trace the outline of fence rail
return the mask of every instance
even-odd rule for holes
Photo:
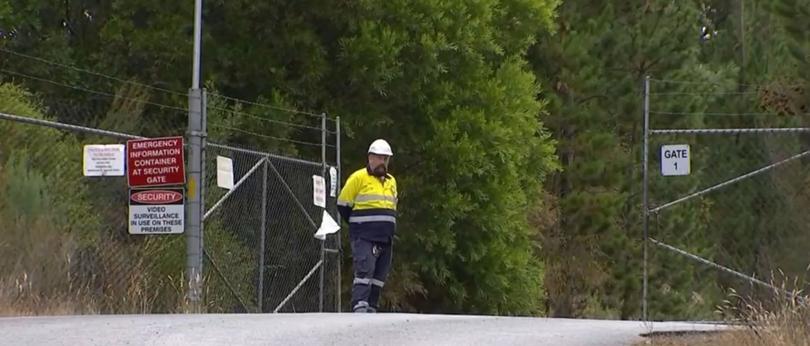
[[[810,218],[806,212],[808,202],[808,153],[806,135],[810,128],[800,126],[801,120],[781,117],[751,119],[742,117],[750,112],[651,112],[649,94],[667,95],[672,93],[651,93],[651,78],[645,78],[643,92],[642,196],[641,209],[643,234],[642,281],[642,319],[646,321],[658,319],[711,319],[730,289],[748,297],[774,294],[793,299],[807,282],[802,279],[795,291],[783,285],[793,276],[801,277],[807,266],[805,250],[810,238],[803,236]],[[674,174],[663,171],[667,158],[653,148],[676,144],[688,147],[687,161],[692,169]],[[737,104],[759,107],[758,100],[737,100]],[[665,251],[648,251],[648,244]],[[660,165],[662,174],[654,174],[654,168]],[[705,118],[717,114],[730,115],[726,117]]]
[[[340,238],[334,235],[322,241],[313,237],[324,209],[312,204],[312,175],[322,175],[328,183],[330,177],[324,174],[332,165],[327,164],[327,148],[335,148],[334,159],[339,160],[339,137],[336,144],[328,144],[327,134],[339,133],[339,119],[334,130],[327,129],[326,115],[322,115],[322,162],[316,162],[243,147],[229,143],[207,142],[203,179],[206,206],[205,213],[204,253],[207,263],[202,274],[205,311],[219,312],[340,311]],[[0,285],[19,276],[35,281],[31,286],[42,285],[29,293],[31,299],[73,299],[77,297],[87,301],[87,309],[112,313],[189,311],[186,290],[191,285],[183,274],[185,250],[181,236],[135,236],[127,233],[126,209],[128,190],[125,177],[88,178],[81,175],[81,145],[93,143],[123,143],[127,140],[148,137],[15,114],[0,108],[0,133],[24,133],[25,137],[41,135],[54,141],[50,152],[42,152],[43,157],[27,157],[19,162],[27,169],[20,174],[42,174],[47,184],[59,181],[78,186],[72,196],[65,195],[65,189],[53,189],[49,186],[38,186],[57,204],[67,209],[56,217],[65,220],[67,226],[41,231],[66,237],[49,243],[66,257],[41,274],[28,269],[43,255],[53,256],[52,249],[42,249],[39,254],[7,253],[0,269]],[[22,140],[0,148],[0,173],[8,170],[24,152],[48,150]],[[230,189],[219,188],[216,182],[216,161],[219,156],[232,159],[234,184]],[[97,213],[105,218],[89,220],[73,219],[80,211],[68,210],[71,197],[88,203],[80,209]],[[337,217],[336,198],[329,196],[326,209],[333,218]],[[62,274],[68,281],[54,279]],[[75,229],[84,229],[78,237]],[[319,269],[318,280],[312,278]]]

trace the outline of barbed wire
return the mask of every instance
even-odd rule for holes
[[[650,95],[653,96],[680,96],[684,95],[701,96],[727,95],[759,95],[759,92],[651,92]]]
[[[316,118],[321,118],[325,116],[324,114],[318,114],[310,112],[297,110],[255,102],[228,96],[218,93],[214,92],[210,92],[207,94],[214,96],[223,98],[232,101],[256,106],[269,109],[286,112],[294,114],[298,114],[305,115]],[[334,121],[335,120],[327,117],[327,121],[328,120]]]
[[[9,54],[22,58],[32,60],[44,64],[88,74],[104,78],[126,84],[134,85],[154,90],[179,96],[188,97],[187,93],[137,82],[120,78],[106,74],[74,66],[65,64],[42,58],[18,52],[0,47],[0,51]],[[247,104],[269,109],[296,114],[306,115],[317,118],[320,118],[326,115],[292,109],[255,102],[237,98],[214,92],[208,92],[209,95],[219,97],[236,102]],[[305,125],[286,123],[291,126],[305,127]],[[327,119],[334,122],[334,119],[328,118]]]
[[[134,98],[130,98],[109,93],[68,84],[49,79],[8,70],[0,68],[0,72],[10,75],[51,84],[71,89],[112,98],[118,98],[135,102],[152,105],[159,107],[184,113],[188,113],[188,109],[163,104]],[[210,126],[221,128],[257,137],[298,144],[320,147],[320,143],[309,142],[272,136],[258,133],[234,127],[216,123],[209,123]],[[225,108],[208,106],[209,108],[214,109],[241,114],[264,121],[275,123],[284,124],[290,126],[306,128],[321,131],[320,127],[308,126],[263,118],[249,113],[230,110]],[[327,143],[327,147],[334,148],[335,146]],[[327,130],[328,133],[333,134],[336,132]]]
[[[219,110],[225,112],[242,115],[262,121],[283,125],[291,127],[321,131],[321,128],[312,126],[278,120],[265,118],[252,113],[240,111],[233,110],[221,107],[207,105],[207,108],[210,109]]]
[[[61,63],[35,56],[18,52],[0,47],[0,51],[11,55],[49,65],[92,75],[104,78],[126,84],[138,86],[174,95],[188,97],[187,93],[146,84],[120,78],[110,75],[66,64]],[[210,95],[237,102],[289,113],[306,115],[317,118],[325,117],[325,114],[319,114],[255,102],[237,98],[214,92],[207,92]],[[74,89],[110,97],[119,97],[109,93],[99,91],[61,83],[44,78],[27,75],[22,73],[3,70],[4,72],[21,77],[42,81]],[[260,120],[293,127],[318,130],[322,128],[295,123],[263,118],[252,113],[229,110],[223,108],[208,106],[211,108],[240,114],[255,118]],[[180,108],[161,104],[153,102],[143,101],[145,103],[167,108],[180,109]],[[328,134],[335,135],[335,131],[325,130]],[[125,99],[141,102],[135,99],[121,97]],[[334,122],[337,120],[327,117],[327,120]]]
[[[217,123],[209,123],[208,125],[212,127],[227,130],[233,131],[241,133],[262,138],[269,139],[298,144],[319,147],[323,145],[320,143],[309,142],[283,138],[262,134],[247,130]],[[326,147],[333,147],[335,146],[327,143]]]
[[[704,82],[694,81],[676,80],[664,79],[648,78],[652,82],[656,82],[664,84],[671,84],[694,85],[706,85],[719,86],[724,85],[724,83],[718,82]],[[733,86],[742,87],[753,87],[757,88],[762,87],[769,87],[770,85],[745,84],[739,83],[734,83]],[[783,86],[790,87],[796,87],[805,86],[802,84],[790,84]]]
[[[0,72],[19,77],[34,80],[51,84],[71,89],[104,96],[115,98],[152,105],[163,108],[175,110],[184,112],[188,112],[188,109],[154,102],[141,99],[130,98],[105,92],[67,84],[49,79],[45,78],[12,71],[4,69],[0,69]]]
[[[695,129],[651,129],[649,134],[683,134],[692,135],[707,134],[711,135],[716,134],[753,134],[764,133],[768,134],[779,133],[801,133],[810,132],[810,128],[797,127],[795,128],[717,128]]]
[[[126,139],[140,139],[145,137],[119,132],[94,128],[73,124],[69,124],[50,120],[38,119],[26,116],[0,112],[0,119],[14,121],[16,122],[40,126],[79,133],[85,133],[94,135],[105,136],[113,138]]]
[[[654,111],[649,111],[650,114],[662,115],[681,116],[787,116],[789,115],[778,113],[759,113],[755,112],[745,113],[737,113],[715,112],[676,112]],[[810,113],[799,113],[790,115],[791,116],[803,116],[810,115]]]
[[[123,83],[147,88],[171,94],[188,97],[188,94],[182,92],[150,85],[133,81],[125,80],[117,77],[65,64],[60,63],[45,59],[9,50],[5,48],[0,48],[0,52],[4,52],[10,54],[27,59],[36,61],[41,63],[59,67],[93,75]]]

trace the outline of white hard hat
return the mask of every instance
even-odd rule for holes
[[[391,147],[388,142],[382,139],[376,139],[370,146],[368,152],[369,154],[373,154],[389,156],[393,156],[393,153]]]

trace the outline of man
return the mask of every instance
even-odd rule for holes
[[[389,144],[385,140],[379,139],[372,143],[368,151],[368,159],[366,167],[355,172],[349,177],[338,198],[338,207],[341,215],[349,224],[354,276],[352,294],[352,306],[354,312],[376,312],[382,288],[391,266],[393,237],[396,226],[397,186],[394,177],[388,173],[388,165],[393,153]]]

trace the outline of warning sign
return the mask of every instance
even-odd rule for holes
[[[129,207],[129,234],[178,234],[183,233],[184,227],[184,192],[182,188],[174,189],[138,190],[130,190]]]
[[[83,172],[84,176],[122,176],[125,174],[124,159],[125,146],[121,144],[114,144],[110,145],[85,145],[83,152]]]
[[[162,138],[135,140],[127,141],[127,174],[130,187],[146,187],[168,185],[178,185],[185,184],[183,137],[168,137]]]

